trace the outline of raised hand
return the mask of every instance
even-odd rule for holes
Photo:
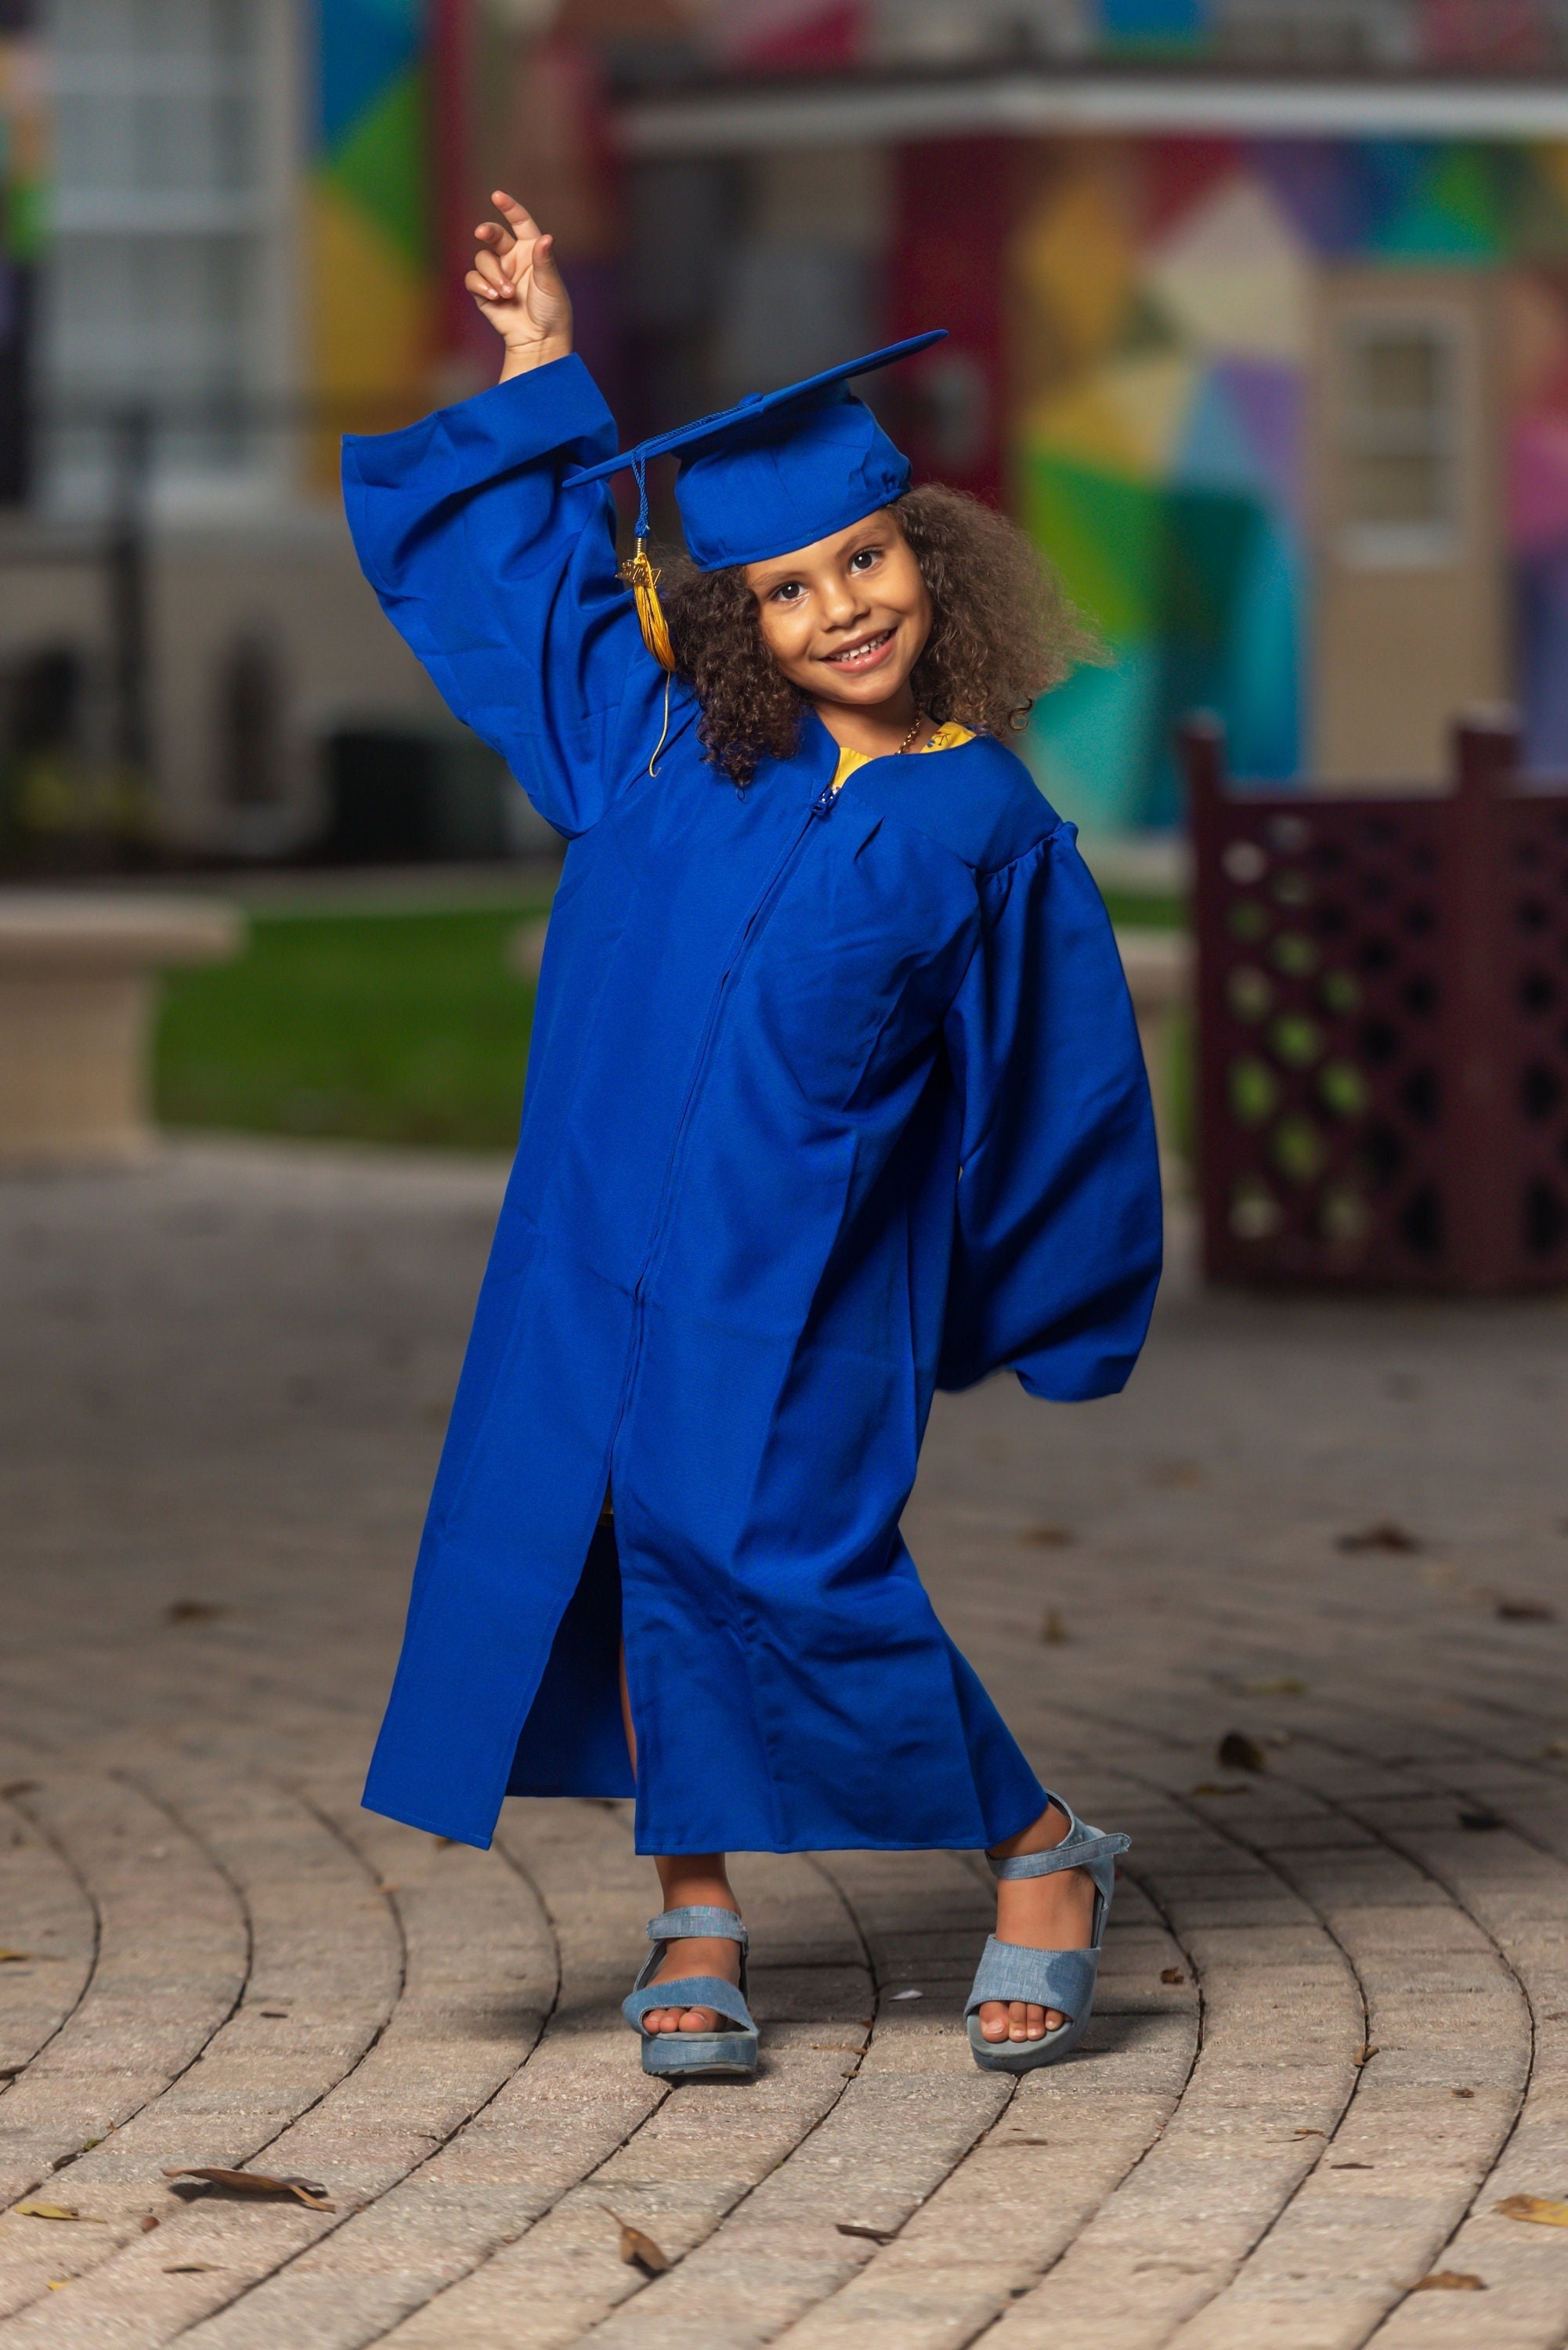
[[[483,316],[501,336],[505,348],[501,381],[569,354],[573,347],[571,302],[554,259],[553,238],[541,231],[524,206],[504,192],[494,191],[492,199],[504,219],[483,223],[474,232],[479,249],[463,283]]]

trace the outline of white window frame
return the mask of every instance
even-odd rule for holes
[[[1331,352],[1330,450],[1335,516],[1334,550],[1341,563],[1358,570],[1420,569],[1452,566],[1464,559],[1470,533],[1473,488],[1468,478],[1469,432],[1474,411],[1473,358],[1465,322],[1449,307],[1393,298],[1384,305],[1369,300],[1345,312],[1336,322]],[[1425,336],[1441,354],[1445,396],[1436,414],[1436,430],[1402,434],[1398,425],[1355,413],[1355,365],[1358,354],[1375,342]],[[1447,473],[1449,512],[1424,522],[1384,522],[1355,518],[1347,513],[1350,465],[1356,458],[1404,451],[1434,455]]]
[[[251,243],[256,315],[240,397],[246,405],[278,414],[278,426],[244,433],[237,461],[183,463],[163,444],[152,481],[156,508],[166,519],[240,519],[292,490],[298,474],[298,432],[282,427],[282,418],[303,390],[299,185],[305,164],[304,54],[308,27],[303,0],[261,0],[253,87],[257,171],[250,189],[207,194],[75,186],[57,176],[51,192],[35,369],[45,411],[105,397],[134,404],[139,393],[133,381],[105,394],[100,381],[74,379],[57,343],[59,305],[68,300],[73,248],[100,234],[151,241],[172,236],[231,237]],[[96,93],[178,89],[182,74],[136,58],[129,43],[124,57],[71,53],[57,36],[56,8],[47,0],[42,13],[47,88],[57,97],[77,88]],[[47,438],[37,453],[45,503],[78,511],[102,499],[105,471],[94,455],[52,461]],[[160,390],[149,384],[146,405],[157,416]]]

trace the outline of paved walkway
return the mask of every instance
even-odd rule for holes
[[[1091,1816],[1135,1835],[1086,2053],[1016,2087],[972,2068],[957,2017],[988,1908],[973,1856],[848,1855],[741,1861],[768,2057],[757,2084],[664,2090],[643,2078],[617,2011],[654,1896],[619,1805],[514,1804],[489,1856],[399,1828],[357,1808],[358,1773],[393,1653],[410,1554],[497,1196],[498,1170],[316,1150],[181,1149],[142,1174],[0,1185],[0,1529],[5,1544],[0,1759],[0,2203],[44,2202],[79,2218],[0,2217],[0,2349],[534,2350],[586,2341],[619,2350],[918,2350],[983,2341],[996,2350],[1547,2350],[1568,2340],[1568,2230],[1500,2215],[1507,2196],[1568,2197],[1568,1718],[1562,1568],[1568,1558],[1568,1307],[1272,1305],[1169,1288],[1146,1363],[1127,1398],[1085,1410],[1040,1408],[1005,1382],[940,1407],[910,1534],[939,1604],[1046,1773]],[[327,2189],[310,2204],[171,2186],[167,2170],[201,2163],[297,2175]],[[620,2257],[626,2222],[670,2262],[659,2275]]]

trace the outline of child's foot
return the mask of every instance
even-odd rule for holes
[[[662,1963],[652,1979],[652,1983],[701,1975],[715,1976],[738,1986],[740,1945],[725,1937],[680,1939],[668,1943]],[[649,2010],[642,2018],[642,2029],[650,2033],[682,2032],[710,2033],[721,2029],[721,2019],[711,2008],[672,2008]]]
[[[1093,1933],[1095,1886],[1086,1870],[1074,1867],[1037,1877],[1002,1880],[998,1883],[997,1939],[1034,1949],[1059,1950],[1088,1948]],[[992,2043],[1038,2041],[1071,2019],[1057,2011],[1024,2002],[984,2002],[978,2011],[982,2038]],[[1002,1860],[1055,1846],[1069,1831],[1070,1818],[1054,1803],[1028,1830],[993,1848],[993,1856]]]

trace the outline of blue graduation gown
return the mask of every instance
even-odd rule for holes
[[[345,496],[360,559],[387,611],[460,717],[496,749],[568,847],[540,978],[519,1149],[486,1272],[418,1562],[402,1655],[365,1794],[368,1805],[423,1828],[487,1845],[504,1794],[632,1794],[616,1676],[623,1627],[636,1740],[639,1850],[978,1847],[1015,1834],[1044,1807],[1041,1785],[930,1607],[898,1531],[935,1388],[963,1388],[1006,1365],[1041,1398],[1094,1398],[1122,1388],[1143,1341],[1159,1265],[1160,1208],[1150,1103],[1131,1009],[1105,910],[1065,826],[997,741],[869,763],[832,795],[836,745],[813,715],[792,760],[764,764],[742,793],[701,756],[693,697],[677,683],[655,775],[666,690],[616,572],[613,500],[603,483],[562,488],[562,473],[615,450],[615,423],[580,360],[569,357],[389,435],[348,442]],[[613,1482],[614,1535],[595,1529]]]

